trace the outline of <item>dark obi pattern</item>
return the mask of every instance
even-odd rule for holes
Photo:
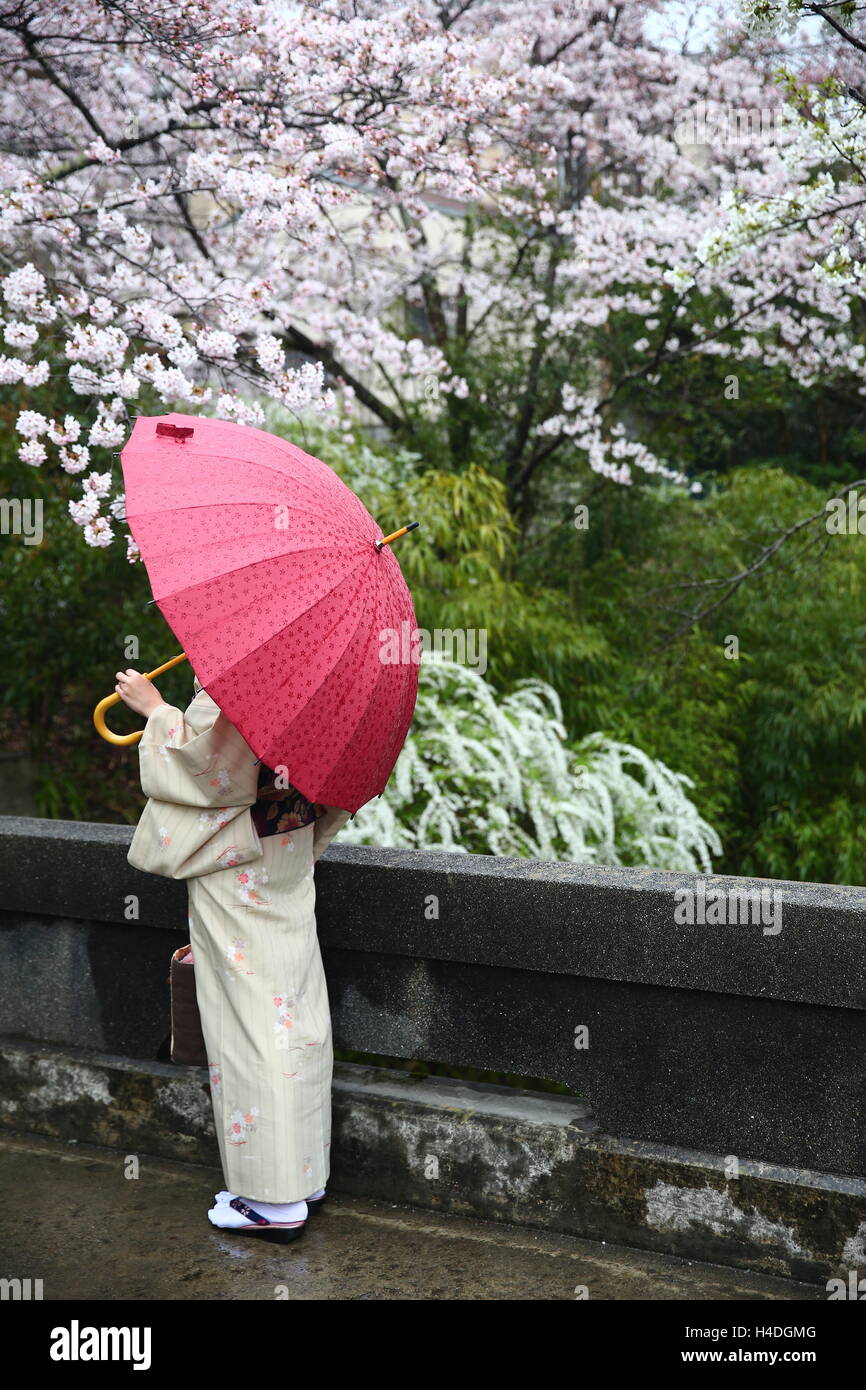
[[[250,808],[255,829],[260,838],[291,831],[314,822],[324,814],[325,807],[318,803],[312,803],[295,789],[275,786],[276,776],[274,771],[261,762],[258,781],[258,799]]]

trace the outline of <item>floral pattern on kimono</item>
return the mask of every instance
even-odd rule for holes
[[[230,1144],[245,1144],[249,1135],[256,1132],[257,1126],[255,1121],[259,1113],[258,1107],[252,1106],[249,1111],[244,1112],[239,1109],[233,1110],[226,1132],[226,1138]]]
[[[262,844],[248,811],[256,798],[258,764],[252,751],[238,731],[204,692],[192,701],[184,716],[177,708],[164,703],[151,712],[139,743],[140,784],[148,799],[126,857],[131,866],[167,877],[189,879],[250,863],[262,862]]]
[[[169,758],[168,749],[174,746],[174,737],[179,732],[180,725],[172,725],[168,730],[165,741],[156,745],[156,748],[163,758]]]
[[[247,867],[236,874],[236,880],[241,900],[246,906],[256,908],[270,905],[271,899],[267,894],[260,891],[263,885],[268,882],[268,874],[265,868],[254,869]]]
[[[234,867],[243,861],[243,855],[240,846],[236,845],[230,845],[215,855],[215,862],[223,867]]]
[[[189,939],[194,951],[196,989],[207,1056],[214,1124],[226,1186],[250,1201],[297,1202],[327,1184],[330,1170],[332,1038],[327,988],[316,931],[313,865],[350,815],[341,809],[307,802],[295,788],[283,788],[201,686],[184,712],[163,702],[151,712],[139,746],[142,789],[149,799],[126,858],[134,868],[187,882]]]
[[[246,974],[254,973],[246,969],[246,958],[245,953],[247,942],[235,936],[225,952],[225,957],[235,972]],[[226,974],[232,974],[228,970]]]
[[[226,805],[206,811],[202,811],[198,817],[199,823],[209,829],[214,830],[222,829],[229,821],[230,817],[228,813],[229,809]]]
[[[274,997],[273,1002],[278,1011],[277,1020],[274,1024],[274,1033],[278,1035],[283,1034],[287,1029],[291,1029],[294,1025],[291,1012],[295,1006],[295,998],[290,996],[285,992]]]

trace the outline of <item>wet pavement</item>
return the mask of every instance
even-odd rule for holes
[[[301,1239],[285,1247],[262,1242],[258,1237],[217,1232],[206,1219],[215,1192],[224,1188],[221,1170],[7,1132],[0,1139],[0,1278],[42,1279],[44,1300],[312,1300],[574,1300],[583,1287],[592,1300],[827,1300],[824,1288],[574,1238],[329,1193],[325,1208],[311,1220]]]

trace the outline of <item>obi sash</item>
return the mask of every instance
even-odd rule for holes
[[[276,773],[261,762],[258,780],[258,799],[250,808],[253,823],[260,838],[276,834],[287,833],[312,823],[319,819],[326,812],[323,805],[311,802],[295,789],[275,786]]]

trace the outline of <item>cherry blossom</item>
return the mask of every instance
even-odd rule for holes
[[[92,450],[120,481],[112,456],[131,424],[130,405],[146,391],[150,401],[260,424],[266,398],[291,411],[335,409],[334,387],[393,398],[392,382],[453,374],[444,353],[384,326],[391,306],[415,275],[415,265],[387,253],[385,232],[399,240],[427,210],[426,193],[467,200],[505,188],[521,165],[517,150],[488,165],[482,153],[497,131],[525,144],[528,111],[514,101],[524,85],[521,73],[480,72],[473,44],[445,33],[433,9],[417,13],[398,6],[259,5],[240,0],[112,5],[95,0],[27,1],[0,9],[5,82],[0,107],[4,136],[0,161],[0,291],[6,313],[0,383],[32,388],[37,413],[40,389],[64,373],[80,404],[74,411],[88,444],[78,444],[68,424],[23,437],[26,461],[71,472],[86,469]],[[91,545],[109,544],[113,528],[89,503],[71,512]],[[477,147],[453,134],[477,126]]]
[[[866,156],[861,129],[838,91],[805,104],[774,81],[772,44],[760,32],[810,6],[745,0],[745,8],[704,0],[706,47],[691,52],[668,7],[649,0],[563,0],[547,6],[509,0],[301,0],[293,6],[238,0],[50,0],[0,5],[0,105],[0,385],[27,391],[20,457],[35,467],[86,476],[71,516],[92,546],[123,538],[119,450],[136,412],[179,408],[262,426],[268,405],[290,412],[364,412],[405,436],[419,417],[457,419],[468,395],[501,421],[510,492],[518,502],[553,457],[626,485],[643,476],[683,481],[677,460],[657,457],[622,401],[639,390],[650,392],[689,355],[760,360],[805,386],[829,375],[863,383],[863,354],[850,302],[861,293],[865,216],[857,172]],[[523,394],[475,388],[472,359],[497,353],[524,367]],[[556,391],[533,391],[533,364],[551,366]],[[833,67],[820,45],[809,53],[811,81]],[[72,413],[57,423],[56,383],[73,392]],[[730,112],[763,116],[731,123]]]

